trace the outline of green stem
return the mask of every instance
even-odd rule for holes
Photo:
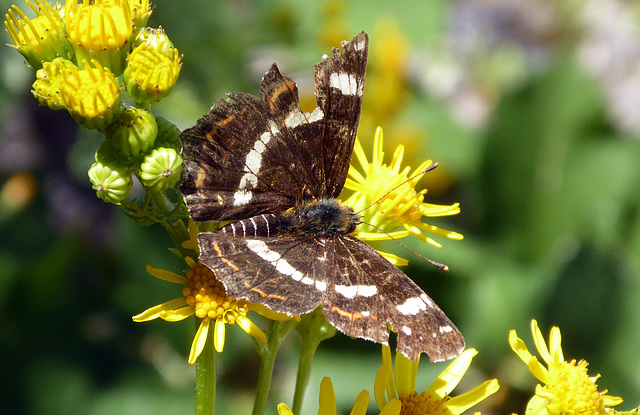
[[[215,411],[216,379],[216,352],[214,346],[214,341],[213,336],[214,330],[209,330],[204,348],[196,362],[196,374],[195,415],[213,415]],[[196,318],[197,324],[200,324],[200,320]]]
[[[271,321],[268,336],[268,340],[266,344],[256,342],[256,349],[261,358],[258,382],[252,415],[263,415],[265,410],[272,377],[273,369],[277,353],[283,341],[297,322],[292,320],[283,323],[276,321]]]
[[[177,248],[185,255],[187,255],[181,245],[183,242],[189,239],[189,232],[183,220],[176,220],[170,223],[164,220],[160,222],[172,239]],[[148,190],[148,194],[153,204],[153,209],[155,214],[160,217],[167,215],[170,211],[167,196],[162,192]]]
[[[292,411],[295,414],[300,414],[305,392],[309,382],[312,365],[317,348],[322,341],[334,336],[336,332],[335,328],[329,324],[322,312],[322,307],[318,307],[314,312],[308,314],[296,328],[301,338],[301,348],[293,402]]]

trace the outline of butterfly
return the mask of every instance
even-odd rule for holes
[[[423,351],[434,361],[452,359],[464,350],[464,339],[459,331],[436,304],[409,278],[368,245],[351,234],[361,218],[338,200],[347,176],[359,122],[368,56],[368,35],[362,32],[338,49],[315,65],[316,108],[310,113],[301,111],[296,83],[281,74],[275,62],[260,82],[260,97],[244,93],[230,93],[227,100],[219,100],[195,126],[182,132],[183,175],[180,187],[192,218],[197,221],[232,221],[215,232],[199,233],[200,261],[212,270],[225,287],[229,297],[263,304],[271,310],[292,315],[308,313],[321,305],[328,322],[347,335],[388,345],[390,329],[397,333],[397,350],[415,362]]]

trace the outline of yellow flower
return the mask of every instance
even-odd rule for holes
[[[318,415],[337,415],[336,403],[333,385],[329,377],[324,377],[321,382],[319,398],[319,406]],[[365,415],[368,406],[369,398],[369,392],[363,390],[357,397],[350,415]],[[381,413],[381,415],[399,415],[400,407],[398,403],[387,406]],[[280,403],[277,407],[279,415],[294,415],[290,408],[285,403]]]
[[[419,361],[414,362],[406,358],[400,353],[396,353],[395,366],[395,376],[392,368],[390,346],[382,346],[382,358],[383,362],[376,376],[374,388],[375,397],[378,407],[384,410],[388,405],[394,405],[398,400],[401,404],[400,415],[425,415],[429,414],[448,415],[459,415],[496,392],[499,388],[498,380],[494,379],[486,381],[479,386],[461,395],[453,397],[449,395],[458,384],[468,369],[473,358],[478,352],[474,349],[468,349],[455,359],[440,375],[427,390],[421,393],[416,392],[415,387],[416,378]]]
[[[32,93],[38,100],[41,105],[45,105],[54,110],[64,109],[65,107],[61,94],[61,89],[65,79],[65,75],[70,76],[78,70],[71,61],[61,58],[57,58],[52,61],[43,62],[42,68],[36,72],[36,80],[32,86],[33,88]]]
[[[19,51],[33,68],[40,69],[43,61],[50,61],[58,57],[69,58],[69,43],[63,34],[64,30],[60,13],[60,6],[54,7],[42,0],[34,0],[35,4],[28,0],[25,3],[36,13],[36,17],[32,19],[28,18],[17,6],[13,5],[6,15],[4,25],[14,43],[10,45]]]
[[[412,235],[438,248],[443,246],[423,233],[427,232],[459,241],[464,238],[461,234],[447,230],[422,222],[422,216],[433,217],[454,215],[460,212],[459,203],[446,206],[425,203],[424,199],[427,189],[416,192],[415,187],[422,176],[422,172],[430,166],[434,166],[431,160],[427,160],[411,173],[409,166],[401,169],[404,147],[398,146],[389,165],[383,163],[383,135],[382,130],[379,126],[375,134],[373,156],[370,163],[359,141],[356,140],[354,153],[364,173],[363,175],[352,165],[349,170],[349,176],[345,184],[346,188],[355,192],[344,203],[363,215],[363,223],[356,228],[355,236],[364,240],[380,240],[392,238],[396,239]],[[405,265],[407,261],[396,257],[384,256],[396,265]],[[372,229],[367,223],[376,227],[383,232],[368,232],[364,229]]]
[[[243,330],[263,343],[267,341],[265,333],[246,317],[251,308],[250,304],[243,300],[235,300],[227,297],[222,283],[217,280],[211,270],[201,263],[197,263],[187,256],[185,260],[190,268],[187,272],[185,277],[166,270],[157,269],[147,265],[145,270],[155,277],[170,282],[184,285],[181,297],[175,299],[150,308],[132,318],[136,322],[142,322],[160,318],[169,322],[180,321],[194,314],[202,321],[195,335],[188,360],[190,364],[194,363],[204,347],[211,324],[213,322],[214,338],[214,347],[219,352],[223,351],[225,339],[225,324],[238,324]]]
[[[603,414],[611,411],[609,407],[623,403],[621,398],[607,395],[607,390],[598,393],[596,382],[600,375],[593,377],[587,375],[587,361],[581,360],[577,363],[575,359],[569,362],[565,361],[561,345],[561,335],[558,327],[552,327],[548,347],[539,328],[535,318],[531,324],[534,343],[547,367],[540,363],[537,358],[530,353],[522,340],[518,338],[515,330],[511,330],[509,334],[509,342],[512,349],[529,368],[532,373],[545,386],[537,385],[534,398],[530,401],[528,411],[535,413],[577,415]]]
[[[109,69],[100,65],[96,60],[92,60],[90,65],[87,61],[83,61],[83,69],[79,70],[74,67],[64,67],[68,72],[62,72],[64,81],[60,91],[63,103],[76,121],[85,128],[102,130],[112,123],[120,108],[121,101],[119,85]]]
[[[84,60],[96,59],[104,66],[108,66],[117,77],[122,73],[124,61],[128,51],[128,45],[132,39],[134,28],[134,23],[132,19],[132,11],[128,0],[96,0],[92,3],[86,0],[79,5],[76,0],[66,1],[65,8],[65,24],[69,38],[74,47],[78,64]]]
[[[133,317],[133,321],[140,322],[149,321],[158,318],[171,322],[180,321],[194,314],[201,322],[193,340],[188,360],[190,364],[194,363],[204,348],[210,327],[213,322],[214,337],[214,346],[217,352],[223,352],[225,337],[225,324],[237,324],[247,333],[265,344],[267,340],[263,331],[247,318],[247,313],[252,310],[272,320],[291,320],[288,316],[274,312],[261,305],[249,303],[244,300],[237,300],[227,297],[224,287],[209,268],[189,257],[185,257],[185,261],[189,267],[185,277],[167,270],[157,269],[147,265],[145,270],[155,277],[170,282],[183,285],[182,296],[150,308]],[[193,243],[197,241],[198,229],[191,219],[189,223],[190,239],[182,243],[184,247],[193,247]]]
[[[146,39],[136,47],[129,56],[124,74],[124,80],[128,93],[137,103],[148,104],[156,104],[169,94],[175,85],[180,72],[181,65],[179,52],[170,42],[164,31],[160,28],[141,32]]]

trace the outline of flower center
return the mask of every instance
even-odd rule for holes
[[[215,319],[222,317],[226,323],[231,324],[235,323],[238,314],[246,315],[248,311],[245,300],[235,300],[227,297],[225,289],[221,282],[216,279],[212,271],[201,263],[197,263],[194,268],[187,271],[187,276],[189,280],[188,284],[183,288],[182,293],[185,297],[187,303],[195,307],[195,315],[199,318],[206,318]]]
[[[402,404],[401,407],[400,415],[452,415],[452,412],[447,408],[445,404],[449,397],[447,396],[440,398],[435,397],[425,391],[419,394],[415,391],[410,394],[400,399]]]
[[[594,380],[587,375],[586,362],[580,362],[576,367],[575,360],[568,362],[563,362],[554,366],[551,374],[553,381],[542,389],[551,396],[543,396],[550,400],[547,409],[550,415],[558,414],[598,414],[602,413],[604,408],[601,397]]]

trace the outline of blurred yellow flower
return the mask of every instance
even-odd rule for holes
[[[459,415],[496,392],[499,388],[498,380],[494,379],[489,380],[469,391],[454,397],[449,395],[458,384],[468,369],[474,356],[478,353],[475,349],[468,349],[455,359],[438,377],[425,392],[418,393],[415,389],[416,378],[419,361],[414,362],[406,358],[400,353],[396,353],[395,366],[395,375],[391,361],[391,354],[389,346],[382,346],[382,364],[376,375],[374,390],[377,405],[382,410],[398,401],[402,404],[401,415],[425,415],[430,414]]]
[[[422,216],[433,217],[454,215],[460,212],[459,202],[448,206],[424,203],[426,188],[418,192],[414,189],[426,168],[434,165],[431,160],[427,160],[411,173],[409,166],[402,168],[404,146],[398,146],[389,165],[383,163],[384,158],[382,130],[379,126],[375,133],[373,155],[370,163],[359,141],[356,140],[354,152],[364,174],[351,164],[345,187],[354,192],[344,203],[362,215],[363,223],[356,228],[355,236],[363,240],[380,240],[392,238],[398,239],[411,235],[438,248],[443,246],[423,233],[426,232],[456,240],[464,239],[461,234],[447,230],[422,222]],[[404,265],[407,261],[398,258],[392,259],[384,255],[396,265]],[[378,227],[379,231],[364,231],[371,228],[368,224]]]
[[[335,396],[333,385],[329,377],[324,377],[321,382],[319,398],[319,406],[318,415],[337,415]],[[357,397],[350,415],[366,415],[369,399],[369,392],[363,390]],[[396,404],[388,405],[379,415],[398,415],[400,411],[400,406],[397,402]],[[290,408],[286,404],[280,403],[277,407],[279,415],[294,415]]]
[[[511,330],[509,334],[509,342],[512,349],[529,368],[532,373],[544,386],[537,384],[535,395],[529,403],[527,413],[535,414],[564,415],[594,415],[612,412],[609,407],[622,403],[622,398],[607,395],[607,390],[598,393],[596,382],[600,375],[593,377],[587,375],[587,361],[581,360],[577,363],[575,359],[569,362],[565,361],[561,345],[561,335],[558,327],[552,327],[548,347],[535,319],[531,323],[534,344],[547,366],[539,362],[537,358],[530,353],[524,343],[517,335],[515,330]]]

